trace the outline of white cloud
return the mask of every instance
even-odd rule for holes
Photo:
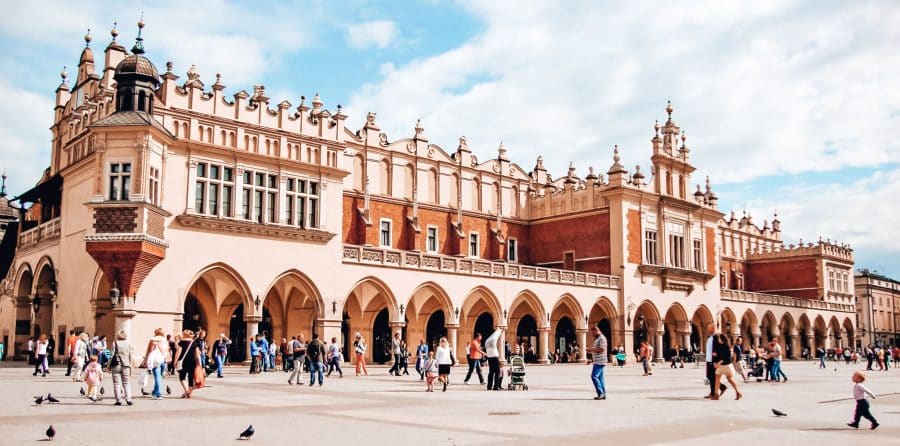
[[[398,37],[399,33],[396,24],[392,21],[384,20],[353,24],[347,26],[347,40],[350,45],[357,49],[377,48],[382,49],[387,47]]]
[[[895,44],[900,36],[900,10],[887,2],[837,3],[825,8],[817,2],[756,2],[748,3],[694,2],[663,10],[648,7],[645,3],[556,2],[522,8],[499,2],[471,2],[467,7],[485,27],[461,47],[382,70],[382,80],[365,85],[351,98],[349,110],[360,123],[366,111],[379,111],[379,122],[391,140],[410,136],[416,117],[422,117],[429,139],[452,150],[460,134],[483,156],[494,156],[498,139],[503,139],[513,159],[529,169],[540,153],[554,175],[562,175],[571,159],[583,175],[589,163],[604,171],[611,162],[611,146],[618,143],[629,166],[648,163],[653,119],[664,120],[665,99],[672,98],[676,109],[674,120],[687,130],[695,164],[716,183],[737,182],[772,174],[835,169],[845,166],[871,166],[900,161],[900,142],[895,134],[900,122],[900,55]]]
[[[806,242],[815,241],[818,237],[829,238],[834,242],[849,243],[855,250],[855,257],[859,267],[869,266],[894,268],[894,273],[900,273],[900,246],[900,238],[896,237],[896,231],[900,226],[900,214],[896,205],[897,199],[900,195],[900,168],[875,171],[868,177],[852,182],[824,184],[797,184],[777,190],[770,198],[761,198],[748,203],[752,209],[777,209],[782,223],[783,237],[786,244],[798,243],[801,238]]]
[[[41,149],[50,147],[51,134],[47,129],[53,124],[53,98],[26,91],[11,85],[0,79],[0,97],[14,106],[0,107],[0,141],[3,141],[1,162],[0,168],[4,169],[9,177],[7,183],[9,194],[13,196],[20,194],[35,184],[48,164],[48,150],[35,150],[35,141],[39,141]],[[41,125],[33,125],[36,119]]]

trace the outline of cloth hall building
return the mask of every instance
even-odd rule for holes
[[[96,56],[87,35],[74,82],[63,73],[56,95],[49,166],[35,187],[10,200],[23,210],[5,233],[12,261],[4,280],[0,329],[9,354],[22,352],[30,335],[53,334],[61,351],[69,329],[109,335],[123,327],[139,346],[160,326],[168,333],[204,326],[213,338],[222,332],[233,339],[231,358],[244,359],[250,337],[263,331],[277,339],[314,331],[347,344],[355,331],[370,340],[369,360],[388,361],[384,346],[392,332],[400,332],[410,345],[446,335],[460,358],[471,335],[505,327],[506,340],[531,345],[542,363],[552,351],[577,343],[583,360],[589,327],[598,323],[613,345],[631,349],[648,339],[660,360],[676,346],[703,348],[709,325],[754,345],[777,337],[793,357],[806,347],[857,345],[851,248],[827,242],[785,245],[777,217],[760,225],[749,216],[721,213],[709,179],[694,178],[691,152],[669,106],[665,122],[649,132],[650,168],[627,170],[614,148],[607,170],[579,174],[573,165],[562,176],[551,176],[539,158],[529,171],[509,159],[503,144],[490,159],[478,159],[462,137],[454,149],[432,144],[420,122],[406,135],[385,135],[373,113],[351,121],[339,106],[329,111],[318,94],[297,104],[271,101],[262,85],[228,94],[220,76],[204,80],[194,67],[179,77],[170,61],[161,75],[144,51],[141,35],[130,52],[117,41],[114,29],[112,41]]]

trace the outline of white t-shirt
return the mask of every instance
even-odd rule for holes
[[[438,346],[436,349],[436,353],[435,356],[437,361],[439,365],[448,365],[452,364],[451,351],[449,347]]]
[[[38,343],[37,341],[37,350],[36,354],[39,355],[46,355],[47,353],[48,346],[48,342],[43,342],[39,341]]]
[[[499,358],[499,352],[497,344],[500,337],[501,331],[500,329],[496,329],[485,341],[485,352],[487,357],[492,358]]]

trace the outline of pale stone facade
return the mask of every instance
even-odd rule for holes
[[[860,335],[860,340],[863,346],[883,346],[900,345],[900,306],[900,282],[863,268],[854,277],[854,285],[858,300],[857,307],[858,313],[857,318]]]
[[[262,85],[228,96],[219,74],[208,88],[193,66],[182,80],[169,62],[162,76],[144,55],[141,39],[129,55],[114,36],[98,66],[89,45],[81,54],[76,82],[70,87],[65,76],[57,92],[50,176],[18,200],[32,204],[4,290],[2,331],[19,349],[30,334],[51,332],[60,339],[70,329],[109,334],[121,326],[140,344],[159,326],[167,332],[200,327],[244,341],[263,330],[276,339],[313,331],[347,342],[355,331],[372,341],[369,359],[385,360],[380,349],[391,332],[402,332],[411,345],[446,334],[459,356],[471,334],[503,327],[511,344],[524,339],[542,363],[551,351],[577,343],[583,360],[588,326],[599,323],[615,345],[631,347],[644,338],[654,343],[660,360],[675,346],[703,347],[708,325],[756,344],[778,336],[795,357],[803,347],[855,344],[855,307],[849,291],[832,289],[825,278],[829,271],[852,271],[852,250],[828,242],[785,248],[777,219],[759,229],[750,219],[724,219],[707,178],[705,190],[692,191],[690,152],[668,106],[668,120],[652,139],[650,179],[637,168],[630,176],[616,150],[606,175],[590,172],[581,179],[572,165],[567,174],[553,180],[539,159],[531,173],[510,162],[502,144],[496,158],[478,162],[463,137],[453,154],[429,142],[419,122],[410,137],[390,142],[370,113],[359,131],[350,130],[340,106],[328,111],[317,93],[309,104],[271,103]],[[767,271],[771,264],[790,264],[801,280],[796,286]],[[124,296],[116,306],[109,297],[113,287]],[[744,274],[754,277],[760,287],[744,286]],[[231,353],[243,358],[245,342]]]

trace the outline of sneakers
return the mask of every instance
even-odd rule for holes
[[[855,429],[858,429],[858,424],[852,423],[847,423],[847,426],[851,427]],[[877,426],[876,424],[875,426]]]
[[[594,396],[594,400],[606,400],[606,396],[604,395]]]
[[[466,385],[469,385],[469,382],[468,381],[464,381],[465,386]]]
[[[874,422],[870,428],[870,430],[875,430],[880,424],[876,422],[875,423]]]
[[[133,404],[134,403],[130,400],[127,400],[126,403],[128,406],[132,406]]]
[[[121,401],[117,401],[113,404],[116,406],[122,406],[122,402]]]

